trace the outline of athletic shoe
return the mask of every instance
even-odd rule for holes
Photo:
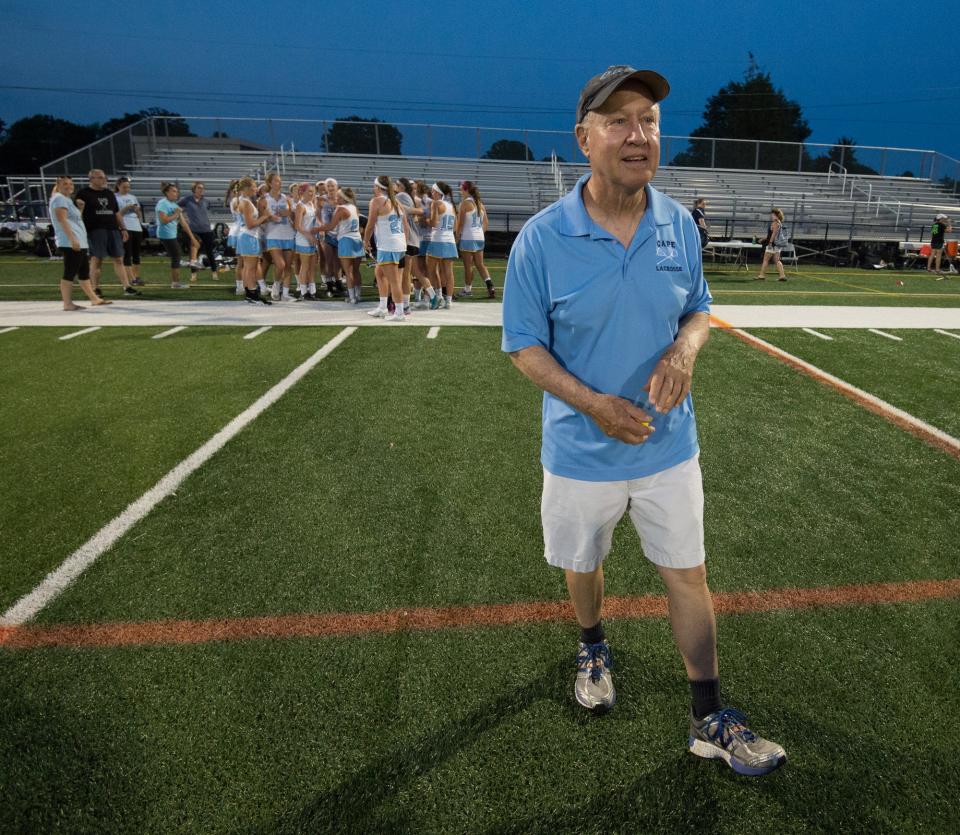
[[[171,289],[184,289],[184,285],[183,284],[178,282],[173,282],[175,283],[171,283]]]
[[[425,300],[415,301],[412,305],[412,309],[417,310],[426,310],[430,307],[429,303]]]
[[[611,676],[612,657],[608,642],[604,640],[593,644],[578,643],[577,662],[577,671],[574,691],[577,702],[586,709],[601,714],[612,708],[616,700],[616,693]]]
[[[316,297],[312,292],[306,291],[308,292],[302,292],[300,298],[303,301],[317,301]]]
[[[784,277],[780,277],[776,280],[778,281],[781,282],[785,282],[788,280]]]
[[[143,294],[131,286],[127,286],[123,291],[123,295],[131,297],[138,297]]]
[[[145,283],[141,278],[137,277],[132,279],[130,283],[133,285],[138,286],[145,286]]]
[[[492,299],[496,297],[496,291],[495,287],[489,287],[488,289],[487,287],[487,292],[488,298]]]
[[[291,302],[297,300],[291,296],[289,292],[284,292],[281,296],[281,302]]]
[[[388,315],[388,311],[383,308],[378,307],[372,310],[367,311],[368,315],[375,318],[386,318]]]
[[[938,274],[938,276],[933,280],[937,281],[941,281],[943,280],[947,277],[946,276],[942,274]]]
[[[281,296],[281,285],[275,282],[271,287],[270,295],[273,301],[279,301]]]
[[[472,290],[461,289],[461,290],[457,292],[456,296],[459,298],[468,297],[472,297]]]
[[[451,301],[450,299],[445,297],[443,301],[443,306],[442,304],[443,309],[448,310],[451,308]]]
[[[242,296],[245,295],[245,289],[242,287],[236,287],[234,293],[234,294],[238,296]]]
[[[394,313],[385,317],[385,321],[402,322],[406,322],[406,316],[402,308],[397,308]]]
[[[442,298],[440,294],[435,294],[429,301],[429,310],[435,310],[439,309],[442,303]]]
[[[787,757],[782,746],[758,736],[747,726],[747,718],[741,711],[728,707],[710,714],[698,721],[691,715],[688,746],[691,753],[704,758],[722,758],[737,773],[750,776],[760,776],[773,771],[785,762]]]

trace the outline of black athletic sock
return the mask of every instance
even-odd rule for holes
[[[605,638],[602,620],[592,627],[586,628],[581,626],[581,641],[586,644],[592,644],[602,642]]]
[[[487,288],[491,288],[493,287],[493,283],[491,278],[485,278],[484,280],[487,287]]]
[[[722,706],[720,698],[719,678],[702,680],[689,680],[694,718],[698,720],[702,719],[709,714],[720,710]]]

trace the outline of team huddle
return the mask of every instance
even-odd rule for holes
[[[228,246],[237,256],[236,292],[252,304],[269,304],[275,301],[309,301],[318,298],[318,285],[324,287],[327,297],[344,294],[352,305],[361,301],[360,261],[366,256],[374,257],[379,303],[370,316],[403,322],[412,309],[449,309],[454,295],[453,259],[462,258],[466,283],[459,295],[471,296],[474,267],[485,281],[488,297],[496,294],[483,258],[488,215],[475,184],[461,181],[459,206],[455,208],[452,190],[444,181],[429,185],[402,177],[395,181],[384,175],[374,178],[366,221],[362,225],[355,191],[331,178],[319,182],[292,184],[286,192],[279,174],[273,171],[260,186],[250,176],[231,182],[225,199],[233,218],[228,233]],[[272,267],[273,275],[269,291],[266,278]]]

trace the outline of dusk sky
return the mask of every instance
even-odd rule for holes
[[[156,106],[189,115],[327,119],[353,114],[390,121],[569,131],[580,87],[589,76],[616,62],[656,69],[669,79],[673,91],[663,106],[664,134],[684,136],[699,125],[706,99],[728,81],[742,79],[750,53],[788,97],[799,102],[812,129],[811,142],[831,143],[844,134],[860,144],[932,149],[960,159],[960,80],[953,71],[959,3],[928,6],[902,3],[646,3],[552,2],[395,3],[223,2],[25,2],[0,1],[4,29],[0,84],[0,116],[7,124],[38,112],[81,122],[101,122],[125,112]],[[275,127],[277,142],[296,137],[300,148],[317,150],[319,127]],[[553,137],[540,137],[533,149],[539,154],[553,146],[570,159],[572,145]],[[421,130],[404,128],[404,152],[417,153]],[[254,130],[235,123],[229,134],[238,137]],[[483,133],[484,146],[503,133]],[[194,127],[209,136],[213,122]]]

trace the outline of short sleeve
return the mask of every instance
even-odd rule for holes
[[[504,289],[502,351],[510,353],[537,345],[549,349],[550,341],[549,303],[540,249],[540,243],[527,226],[518,236],[509,256]]]

